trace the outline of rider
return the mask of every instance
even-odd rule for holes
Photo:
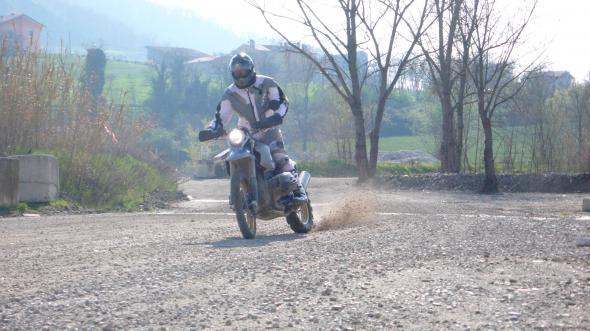
[[[288,109],[288,99],[275,81],[270,77],[256,74],[252,58],[245,53],[242,52],[233,56],[230,61],[229,68],[234,82],[225,91],[217,108],[215,118],[209,125],[208,130],[199,132],[199,139],[203,141],[224,135],[226,126],[229,124],[234,112],[238,115],[238,127],[253,132],[253,139],[269,146],[274,164],[275,170],[265,173],[266,178],[281,172],[290,172],[297,176],[296,163],[290,159],[285,150],[281,130],[277,127],[282,124]],[[308,200],[300,184],[293,192],[293,199],[300,203]],[[282,197],[280,201],[286,204],[288,197]]]

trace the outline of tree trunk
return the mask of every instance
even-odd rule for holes
[[[445,173],[454,173],[458,172],[456,162],[456,135],[454,115],[451,104],[451,98],[449,94],[443,93],[441,98],[442,114],[442,139],[440,149],[441,167],[441,171]]]
[[[484,160],[485,176],[483,186],[481,190],[482,193],[489,193],[491,194],[499,192],[498,187],[498,183],[496,175],[493,152],[493,137],[491,124],[491,120],[485,116],[481,118],[484,132]]]
[[[310,130],[309,129],[309,88],[310,84],[309,81],[305,84],[304,101],[304,118],[303,143],[302,149],[305,156],[307,156],[308,148],[308,134]]]
[[[377,170],[378,155],[379,147],[379,143],[380,129],[382,121],[384,114],[386,98],[381,96],[376,111],[374,126],[370,133],[370,146],[369,165],[369,169],[368,174],[370,178],[376,176]]]
[[[365,126],[361,103],[359,102],[354,102],[351,106],[354,121],[355,129],[355,162],[357,169],[358,174],[358,178],[360,182],[366,181],[369,177],[369,171],[367,155],[366,141]]]
[[[460,173],[462,170],[462,165],[464,145],[464,126],[463,109],[463,105],[459,105],[456,112],[457,118],[457,126],[456,133],[457,131],[456,146],[455,162],[456,166],[456,173]]]

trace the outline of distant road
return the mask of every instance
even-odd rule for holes
[[[576,238],[590,234],[590,215],[580,213],[582,195],[512,194],[489,196],[449,192],[373,192],[355,187],[352,179],[312,179],[311,192],[319,230],[306,235],[293,234],[283,219],[259,223],[257,240],[242,240],[231,211],[227,208],[228,180],[190,181],[183,188],[195,200],[182,203],[174,209],[156,213],[116,214],[0,219],[0,329],[162,329],[262,329],[269,328],[365,330],[370,329],[475,329],[590,328],[590,247],[576,247]]]

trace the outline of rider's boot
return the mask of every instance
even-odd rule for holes
[[[298,179],[298,174],[297,170],[292,171],[295,188],[287,195],[281,197],[278,202],[284,206],[285,206],[285,214],[289,213],[292,208],[299,205],[306,203],[308,200],[308,198],[304,188],[300,183]]]
[[[306,193],[304,189],[301,184],[298,183],[298,187],[293,191],[293,199],[297,202],[302,204],[306,202],[307,202],[308,198]]]

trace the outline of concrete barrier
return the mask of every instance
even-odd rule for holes
[[[19,201],[19,160],[15,158],[0,157],[0,207],[12,207],[17,205]]]
[[[47,202],[52,200],[56,200],[59,196],[59,166],[58,161],[54,156],[48,155],[18,155],[14,157],[20,161],[19,181],[20,183],[20,189],[19,200],[25,202]]]

